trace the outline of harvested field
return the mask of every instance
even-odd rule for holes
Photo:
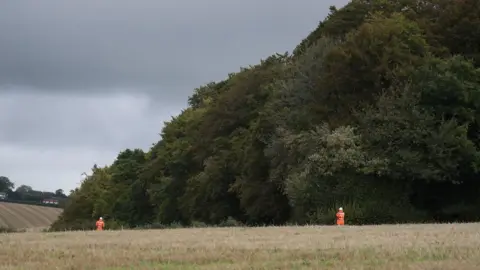
[[[415,225],[346,227],[287,227],[241,228],[173,229],[165,230],[81,232],[5,234],[1,236],[0,256],[1,264],[0,269],[180,269],[357,269],[480,269],[480,224],[449,224],[431,225]]]
[[[41,229],[49,227],[57,218],[63,210],[59,208],[47,207],[34,205],[0,202],[0,228],[19,229]]]

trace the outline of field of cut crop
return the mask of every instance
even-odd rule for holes
[[[46,207],[42,206],[21,204],[0,202],[0,228],[21,229],[40,229],[49,227],[57,218],[63,210],[59,208]]]
[[[333,227],[335,226],[242,228],[171,229],[163,230],[42,233],[1,234],[0,257],[0,269],[156,269],[319,269],[445,269],[458,270],[480,269],[480,224],[452,224],[432,225],[401,225],[395,226]]]

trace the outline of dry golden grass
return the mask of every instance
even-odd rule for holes
[[[55,208],[43,206],[20,204],[12,203],[0,202],[0,228],[19,229],[26,229],[39,230],[43,228],[47,228],[56,220],[63,210],[59,208]]]
[[[237,228],[178,229],[163,230],[84,232],[4,234],[0,236],[0,269],[133,269],[383,269],[480,269],[480,224],[445,224],[441,225],[415,225],[346,227],[323,226],[297,227]]]

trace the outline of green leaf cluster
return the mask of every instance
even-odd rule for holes
[[[332,224],[337,206],[345,207],[347,224],[368,224],[435,221],[467,221],[480,220],[479,180],[480,158],[479,128],[480,124],[480,7],[475,0],[452,1],[448,0],[354,0],[341,9],[332,8],[326,19],[289,54],[275,54],[255,65],[244,68],[220,82],[211,82],[194,90],[187,109],[164,125],[160,139],[146,153],[138,149],[122,151],[112,165],[101,168],[94,167],[92,173],[72,195],[64,213],[54,225],[54,229],[76,228],[99,216],[107,217],[107,225],[136,227],[148,224],[217,225],[234,220],[234,224],[259,225],[296,223]]]

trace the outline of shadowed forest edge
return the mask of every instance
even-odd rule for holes
[[[127,149],[120,152],[112,165],[105,167],[94,166],[90,174],[77,189],[72,192],[61,216],[52,226],[52,230],[93,228],[95,219],[102,215],[108,228],[176,224],[187,226],[194,224],[216,225],[232,222],[245,225],[296,224],[333,224],[337,207],[342,206],[346,212],[346,224],[371,224],[413,222],[480,221],[480,140],[479,136],[480,116],[480,4],[475,0],[436,0],[428,1],[406,0],[354,0],[341,9],[331,8],[327,18],[289,54],[275,54],[255,65],[230,74],[225,80],[206,84],[196,89],[189,99],[189,107],[164,125],[160,138],[147,153],[139,149]]]

